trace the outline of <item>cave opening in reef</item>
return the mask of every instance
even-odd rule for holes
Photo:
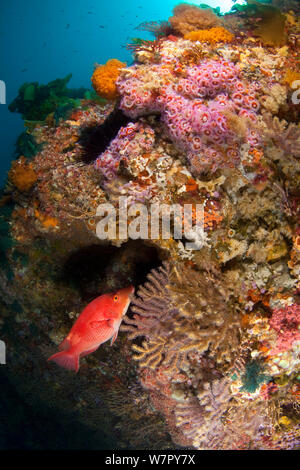
[[[90,301],[94,298],[107,292],[111,292],[122,288],[131,284],[136,288],[146,281],[147,275],[153,268],[157,268],[166,257],[163,252],[141,240],[130,240],[119,247],[107,244],[103,245],[95,244],[82,248],[72,253],[66,261],[63,268],[63,276],[64,280],[70,282],[79,291],[83,301]]]

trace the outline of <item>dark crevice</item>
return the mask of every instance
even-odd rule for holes
[[[130,240],[122,245],[120,248],[110,245],[93,245],[79,250],[71,255],[65,264],[63,270],[63,277],[75,287],[79,290],[83,301],[90,301],[94,298],[106,292],[112,292],[132,284],[136,288],[145,282],[147,275],[151,269],[156,268],[161,265],[161,261],[164,257],[163,253],[158,253],[158,250],[154,247],[141,240]]]
[[[128,117],[119,109],[116,107],[103,123],[103,124],[86,128],[81,134],[80,143],[83,148],[81,156],[83,162],[90,163],[94,161],[100,154],[106,150],[111,141],[115,138],[121,127],[125,126],[130,122],[134,122],[134,120]]]
[[[14,381],[10,382],[10,376],[1,371],[0,379],[1,383],[0,394],[0,413],[1,417],[0,426],[0,449],[13,450],[21,450],[25,449],[36,450],[74,450],[78,449],[87,450],[91,450],[104,449],[102,450],[114,449],[116,445],[116,439],[112,436],[108,436],[101,430],[101,426],[95,433],[95,429],[79,421],[76,413],[64,412],[60,409],[59,412],[38,398],[36,393],[32,403],[20,393]]]

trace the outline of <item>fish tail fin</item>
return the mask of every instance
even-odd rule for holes
[[[66,350],[57,353],[49,357],[47,361],[53,361],[60,366],[70,370],[74,370],[77,373],[79,369],[79,355]]]

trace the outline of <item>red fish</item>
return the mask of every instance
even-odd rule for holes
[[[131,297],[134,291],[134,287],[130,286],[120,290],[115,293],[105,294],[95,299],[87,305],[78,318],[67,336],[58,348],[62,351],[51,356],[47,361],[55,361],[58,365],[77,372],[79,368],[79,358],[87,355],[97,350],[100,345],[111,338],[111,346],[117,338],[120,325],[130,303]]]

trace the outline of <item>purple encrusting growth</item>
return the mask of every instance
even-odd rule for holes
[[[142,123],[130,123],[125,127],[121,127],[115,139],[111,143],[105,152],[104,152],[95,160],[95,167],[101,171],[106,180],[111,180],[116,177],[121,160],[126,162],[132,155],[137,155],[141,152],[148,152],[152,147],[154,143],[154,131],[149,127]]]
[[[185,77],[165,84],[153,93],[148,89],[144,89],[138,69],[134,68],[134,73],[119,79],[117,84],[121,97],[120,108],[128,117],[137,118],[146,114],[159,113],[172,141],[187,154],[188,159],[194,171],[199,172],[209,168],[214,172],[218,167],[237,165],[240,160],[240,146],[246,142],[250,147],[260,145],[260,139],[254,128],[259,107],[255,94],[255,85],[246,87],[240,79],[240,74],[238,69],[232,62],[209,60],[198,65],[187,68]],[[244,135],[236,132],[234,119],[247,119],[247,129]],[[164,71],[162,66],[154,65],[155,71],[164,77]]]

